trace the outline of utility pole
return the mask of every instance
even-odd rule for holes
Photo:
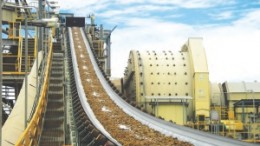
[[[1,34],[0,41],[0,146],[2,146],[2,112],[3,108],[2,110],[3,105],[2,104],[2,81],[3,65],[3,53],[2,55],[3,50],[2,45],[3,47],[2,38],[2,10],[3,0],[0,0],[0,36]]]

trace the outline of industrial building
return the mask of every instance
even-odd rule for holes
[[[105,29],[102,25],[97,26],[94,14],[84,17],[76,17],[70,13],[59,13],[59,6],[57,1],[50,1],[40,0],[33,4],[29,4],[25,1],[16,1],[0,1],[0,23],[2,36],[0,42],[0,58],[1,112],[1,127],[0,144],[4,146],[15,145],[19,146],[38,145],[44,146],[95,145],[195,145],[230,145],[239,146],[257,145],[260,141],[260,82],[236,82],[210,83],[208,65],[202,38],[187,38],[187,42],[176,52],[169,50],[149,50],[145,51],[131,50],[124,76],[119,80],[111,81],[111,34],[116,27],[110,30]],[[90,24],[86,23],[85,19],[90,19]]]

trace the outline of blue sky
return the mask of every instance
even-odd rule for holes
[[[130,49],[145,50],[152,50],[156,49],[165,50],[180,50],[181,46],[186,42],[189,37],[202,37],[207,56],[210,75],[210,80],[214,82],[222,82],[227,80],[232,81],[249,81],[260,80],[260,61],[259,57],[260,41],[260,0],[90,0],[86,1],[76,0],[72,1],[68,0],[60,0],[61,10],[75,13],[76,16],[86,16],[92,13],[96,14],[96,24],[103,24],[106,29],[111,29],[116,25],[118,26],[112,35],[112,76],[117,77],[122,77],[124,69],[126,65]]]
[[[88,15],[84,12],[90,13],[94,13],[98,18],[96,23],[101,23],[109,25],[114,24],[115,22],[107,21],[109,19],[116,19],[110,17],[120,17],[116,18],[120,23],[122,27],[126,25],[127,27],[127,22],[118,20],[121,18],[133,17],[144,18],[152,18],[164,21],[169,21],[177,23],[191,24],[196,25],[209,25],[216,24],[221,25],[230,24],[230,22],[237,20],[245,15],[249,12],[256,10],[260,8],[260,0],[126,0],[122,1],[118,0],[89,0],[91,1],[81,2],[79,6],[74,6],[70,2],[60,9],[65,10],[78,14],[76,15]]]

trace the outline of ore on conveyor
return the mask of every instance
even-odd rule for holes
[[[118,107],[109,97],[103,88],[99,80],[96,75],[92,65],[88,54],[82,37],[79,28],[72,28],[73,38],[75,38],[73,43],[75,47],[78,65],[81,81],[83,85],[87,100],[89,103],[96,117],[104,127],[111,135],[114,138],[120,143],[125,146],[129,145],[134,146],[144,146],[142,145],[151,146],[169,146],[173,145],[180,146],[189,146],[193,145],[187,142],[179,141],[178,139],[163,135],[159,132],[152,129],[136,120],[132,117],[124,113],[123,110]]]

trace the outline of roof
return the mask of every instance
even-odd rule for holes
[[[260,82],[225,82],[227,90],[227,92],[240,92],[238,93],[244,92],[248,92],[246,93],[253,92],[260,92]]]

